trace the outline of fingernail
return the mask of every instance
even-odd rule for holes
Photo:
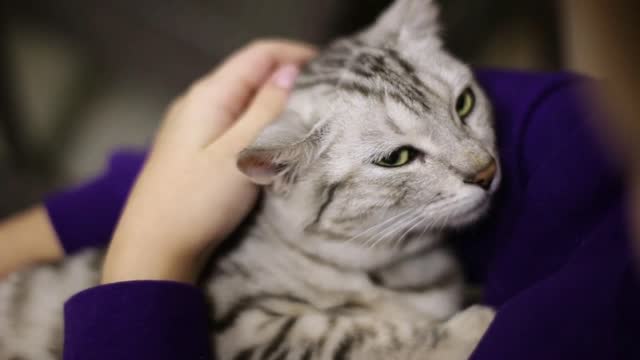
[[[281,66],[281,67],[276,70],[271,79],[272,83],[281,88],[287,90],[291,89],[293,87],[296,78],[299,73],[299,69],[298,66],[291,64]]]

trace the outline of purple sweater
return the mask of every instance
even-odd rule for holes
[[[609,161],[591,126],[596,113],[577,95],[585,80],[570,74],[539,74],[480,70],[476,75],[494,103],[504,180],[491,213],[483,223],[456,235],[454,240],[470,278],[484,283],[486,302],[498,309],[497,317],[473,355],[472,360],[517,359],[640,359],[639,347],[634,342],[640,335],[640,293],[630,249],[621,171]],[[65,304],[65,359],[210,359],[207,309],[202,293],[196,288],[177,283],[157,281],[135,281],[95,287],[77,294]],[[112,158],[105,174],[83,186],[53,195],[46,202],[51,219],[67,253],[71,254],[83,248],[107,244],[132,183],[145,157],[137,152],[118,152]]]

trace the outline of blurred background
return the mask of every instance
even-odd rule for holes
[[[0,217],[39,200],[44,194],[58,188],[77,183],[98,173],[104,168],[109,153],[116,148],[146,146],[169,101],[184,90],[190,82],[208,71],[230,52],[257,37],[284,37],[308,41],[320,45],[337,36],[347,34],[368,24],[391,1],[379,0],[268,0],[169,0],[161,1],[139,0],[21,0],[2,4],[0,71]],[[585,51],[573,29],[581,21],[571,16],[568,7],[579,6],[580,1],[441,0],[445,42],[452,52],[475,66],[513,68],[546,71],[565,69],[592,73],[587,57],[580,56],[580,51]]]

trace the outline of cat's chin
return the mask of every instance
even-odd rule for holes
[[[462,214],[456,219],[458,223],[451,225],[457,227],[462,227],[470,225],[480,220],[487,214],[490,207],[491,200],[487,197],[487,199],[478,204],[476,207]]]
[[[465,205],[455,209],[452,209],[450,214],[446,215],[447,220],[444,227],[449,228],[462,228],[471,225],[484,217],[488,212],[491,202],[491,198],[488,194],[484,194],[475,201],[472,201]]]

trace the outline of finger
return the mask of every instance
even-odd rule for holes
[[[286,63],[301,64],[314,55],[315,51],[311,46],[300,43],[285,41],[258,41],[240,50],[233,55],[216,70],[199,81],[178,101],[170,109],[162,125],[163,130],[159,136],[163,136],[163,132],[170,133],[172,140],[176,141],[182,138],[185,143],[180,145],[187,147],[199,149],[207,146],[230,126],[240,115],[254,96],[257,89],[261,87],[275,68]]]
[[[195,113],[214,113],[219,118],[218,122],[230,123],[241,114],[257,91],[264,83],[272,72],[279,66],[285,64],[302,64],[310,59],[316,53],[313,48],[305,44],[288,41],[259,41],[236,52],[215,71],[198,82],[192,90],[190,95],[193,99],[192,105]]]
[[[234,153],[238,152],[247,146],[255,139],[262,129],[280,114],[284,107],[291,89],[299,72],[298,66],[292,64],[288,64],[277,69],[273,74],[270,79],[259,91],[245,112],[239,119],[215,144]]]

